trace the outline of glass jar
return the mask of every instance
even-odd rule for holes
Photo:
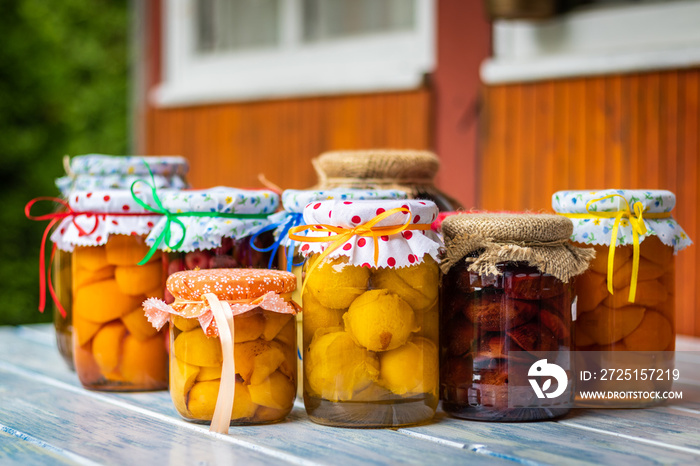
[[[397,190],[406,192],[409,198],[433,201],[440,211],[452,211],[463,209],[459,202],[435,187],[434,180],[440,165],[438,157],[430,151],[381,149],[371,149],[369,150],[341,151],[325,152],[312,161],[318,176],[317,189],[343,188]]]
[[[76,156],[71,159],[67,155],[64,161],[67,176],[56,179],[56,186],[60,189],[63,198],[69,199],[72,192],[89,192],[106,189],[129,189],[134,181],[141,179],[148,179],[152,175],[157,188],[181,189],[187,187],[186,175],[188,170],[188,163],[183,157],[167,157],[112,156],[91,154]],[[71,253],[57,248],[52,266],[52,275],[56,296],[65,312],[63,316],[55,305],[53,320],[56,333],[57,345],[59,352],[71,370],[74,370],[72,335],[72,302]],[[58,212],[66,212],[61,203]]]
[[[538,359],[540,353],[556,353],[571,350],[571,326],[572,294],[570,286],[526,263],[508,262],[496,264],[500,275],[479,274],[469,271],[466,263],[455,264],[442,279],[441,296],[441,376],[440,393],[444,410],[453,416],[466,419],[497,421],[518,421],[554,418],[566,414],[569,409],[560,407],[537,408],[533,407],[517,408],[519,398],[526,400],[532,396],[532,389],[528,379],[528,370]]]
[[[441,359],[440,390],[443,409],[452,416],[465,419],[493,421],[525,421],[557,418],[568,412],[574,399],[570,382],[572,336],[573,302],[572,278],[584,272],[593,254],[590,250],[571,247],[566,244],[573,228],[571,221],[553,214],[471,213],[448,216],[441,225],[446,247],[442,262],[440,355]],[[543,380],[540,387],[537,375],[556,375],[561,376]],[[535,371],[547,369],[540,374]]]
[[[204,423],[212,422],[220,398],[219,391],[232,392],[233,403],[230,415],[225,415],[229,425],[270,423],[284,419],[292,409],[296,391],[296,327],[293,315],[299,310],[291,301],[291,293],[296,287],[296,279],[291,273],[265,270],[241,269],[222,269],[178,272],[168,279],[168,289],[176,299],[173,305],[149,307],[149,302],[144,305],[147,313],[165,313],[170,322],[170,394],[178,413],[187,420]],[[222,325],[212,313],[206,291],[212,291],[217,299],[234,305],[233,332],[225,337],[233,342],[233,355],[227,355],[221,334]],[[236,376],[226,381],[222,371],[228,356]],[[157,317],[153,322],[165,322]]]
[[[378,238],[379,258],[374,262],[370,237],[358,236],[335,246],[335,250],[350,254],[324,257],[319,243],[310,242],[301,246],[302,252],[308,252],[304,275],[303,301],[305,317],[303,323],[304,394],[305,409],[312,420],[323,425],[357,427],[393,427],[417,424],[432,419],[438,403],[438,266],[435,258],[439,244],[428,222],[437,215],[437,207],[428,201],[322,201],[316,209],[314,203],[305,209],[305,219],[309,224],[332,213],[331,225],[346,229],[351,224],[370,224],[379,213],[389,214],[379,228],[412,225],[426,228],[398,230]],[[308,236],[328,234],[312,228]]]
[[[599,191],[562,191],[553,195],[553,207],[559,214],[573,218],[574,226],[572,240],[576,246],[595,248],[596,255],[587,272],[576,279],[577,315],[575,324],[574,343],[582,369],[596,371],[602,368],[618,368],[673,369],[673,354],[676,336],[675,315],[675,274],[674,253],[690,244],[690,240],[670,214],[675,204],[675,196],[670,191],[618,190]],[[637,380],[621,389],[647,391],[662,391],[671,389],[672,380]],[[658,399],[612,399],[590,402],[579,400],[581,404],[608,405],[612,404],[629,407],[640,407],[660,403]],[[611,390],[614,384],[590,380],[585,388]],[[639,257],[637,263],[634,258],[635,240],[638,245]],[[609,264],[610,245],[614,249],[613,262]],[[617,236],[611,237],[617,222]],[[637,274],[636,284],[632,276],[636,268]],[[641,223],[637,220],[638,212],[642,212]],[[623,214],[618,221],[615,217],[619,213]]]
[[[163,298],[164,272],[160,253],[155,255],[143,266],[136,265],[149,250],[141,236],[111,235],[104,246],[76,246],[72,255],[73,287],[73,348],[76,370],[81,382],[86,388],[115,391],[130,391],[163,389],[167,387],[167,368],[166,333],[156,331],[147,320],[141,308],[141,302],[150,297]]]
[[[166,334],[155,332],[143,315],[139,305],[148,297],[163,297],[165,271],[161,253],[157,251],[143,266],[137,265],[150,249],[145,243],[146,236],[160,216],[146,211],[135,202],[129,190],[72,191],[69,201],[71,214],[62,220],[51,236],[57,250],[70,254],[70,305],[65,308],[72,312],[72,352],[76,371],[81,382],[86,388],[110,391],[128,391],[161,389],[167,386]]]

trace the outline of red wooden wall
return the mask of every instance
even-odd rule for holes
[[[663,188],[677,193],[677,204],[673,214],[692,239],[700,242],[700,190],[698,186],[700,179],[700,69],[550,81],[527,84],[490,86],[484,89],[485,104],[481,122],[481,150],[479,176],[479,207],[497,210],[551,210],[551,193],[565,189],[638,188]],[[700,250],[695,244],[677,255],[677,281],[676,288],[677,326],[679,333],[700,335],[699,303],[696,290],[700,288]]]

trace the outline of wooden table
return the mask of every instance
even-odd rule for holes
[[[52,327],[45,325],[19,327],[0,327],[0,464],[198,464],[334,464],[469,464],[491,463],[535,465],[540,464],[675,464],[700,464],[700,357],[700,353],[679,353],[676,360],[683,378],[673,388],[684,392],[684,401],[648,409],[612,410],[576,410],[559,421],[508,424],[475,422],[452,419],[439,411],[433,423],[419,427],[395,429],[342,429],[319,426],[309,421],[299,400],[287,421],[268,426],[232,427],[228,436],[209,433],[207,426],[188,423],[177,415],[167,392],[135,393],[104,393],[84,390],[56,352]],[[700,351],[700,340],[679,337],[678,349]]]

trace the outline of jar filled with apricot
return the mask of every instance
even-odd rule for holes
[[[76,371],[82,384],[87,388],[99,390],[129,391],[162,389],[167,387],[167,369],[166,334],[157,332],[148,322],[141,309],[141,303],[149,297],[162,297],[164,288],[164,265],[160,253],[153,255],[147,263],[141,266],[137,265],[149,250],[144,240],[159,216],[146,211],[134,202],[129,190],[97,190],[93,191],[78,191],[71,194],[70,205],[75,215],[64,220],[51,238],[60,250],[71,251],[72,285],[73,353]]]
[[[576,279],[575,286],[578,297],[574,344],[577,350],[594,352],[595,361],[588,355],[583,355],[594,368],[614,367],[615,358],[620,363],[646,369],[667,369],[673,367],[672,353],[675,348],[675,278],[674,253],[691,244],[690,239],[670,214],[677,200],[672,192],[659,190],[605,190],[601,191],[563,191],[553,194],[553,208],[560,214],[571,218],[574,224],[572,240],[576,246],[595,248],[596,256],[587,272]],[[669,389],[672,381],[636,381],[635,389],[649,391]],[[655,403],[659,400],[629,400],[626,405],[643,406]],[[634,358],[629,354],[615,354],[621,352],[636,352]]]
[[[307,413],[314,422],[331,426],[388,427],[417,424],[432,419],[438,402],[438,266],[436,260],[440,242],[429,226],[439,212],[433,202],[412,200],[358,201],[331,200],[308,205],[304,212],[307,237],[300,249],[308,258],[304,274],[303,300],[305,317],[303,324],[304,396]],[[325,243],[329,231],[337,233],[340,238]]]
[[[185,419],[196,422],[210,423],[217,417],[223,420],[226,431],[228,425],[267,423],[281,420],[291,411],[296,391],[296,330],[294,315],[301,309],[290,300],[296,285],[296,279],[292,273],[267,270],[247,269],[213,269],[173,273],[167,280],[167,288],[175,300],[170,305],[158,300],[148,300],[143,306],[151,321],[158,328],[170,321],[170,394],[178,413]],[[214,306],[222,305],[226,317],[232,319],[232,326],[215,313]]]
[[[186,175],[188,170],[188,163],[183,157],[149,157],[92,155],[76,156],[70,159],[66,156],[65,164],[67,175],[56,180],[56,185],[59,189],[63,199],[69,200],[74,192],[85,191],[86,193],[106,189],[129,189],[135,180],[150,177],[149,169],[151,170],[156,187],[161,188],[179,189],[187,187]],[[71,253],[58,248],[55,252],[52,268],[52,276],[56,297],[62,308],[63,313],[55,305],[54,314],[54,322],[57,344],[59,352],[70,367],[74,368],[72,344],[73,323],[72,314],[72,276]]]

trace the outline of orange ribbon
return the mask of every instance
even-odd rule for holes
[[[307,277],[332,252],[344,244],[354,236],[371,237],[374,243],[374,264],[377,265],[379,253],[378,241],[382,237],[387,237],[408,230],[431,230],[431,224],[411,224],[410,210],[405,207],[401,207],[388,210],[376,216],[370,220],[353,228],[347,228],[324,224],[304,225],[297,226],[290,229],[288,235],[290,239],[302,242],[323,242],[330,243],[311,267],[306,273]],[[408,214],[406,222],[400,225],[376,226],[378,223],[396,213]],[[328,237],[312,237],[295,234],[306,230],[329,233]],[[302,294],[304,289],[307,279],[302,286]]]

